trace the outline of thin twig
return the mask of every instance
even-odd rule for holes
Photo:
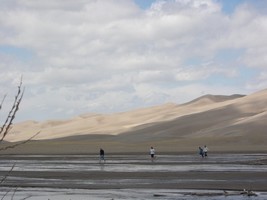
[[[3,200],[12,189],[9,190],[5,193],[1,199],[2,200]]]
[[[15,163],[14,163],[10,170],[8,172],[0,182],[1,185],[7,178],[13,170],[15,166]]]
[[[15,97],[13,105],[10,111],[9,112],[8,116],[5,121],[1,128],[0,129],[0,136],[2,133],[2,138],[0,140],[0,144],[3,141],[10,129],[12,125],[12,123],[15,118],[15,116],[18,110],[19,110],[19,106],[23,97],[24,92],[25,88],[24,87],[22,91],[21,89],[22,83],[22,81],[21,81],[19,86],[18,87],[17,95]]]
[[[32,196],[33,195],[28,195],[28,196],[21,199],[21,200],[25,200],[31,198]]]
[[[5,94],[0,105],[0,111],[3,105],[3,103],[7,95]]]
[[[40,131],[38,132],[30,138],[29,139],[16,144],[1,148],[0,147],[0,151],[6,150],[9,149],[14,148],[21,145],[26,143],[30,141],[40,133],[42,131]]]
[[[11,200],[13,200],[16,192],[18,188],[17,185],[12,195]]]

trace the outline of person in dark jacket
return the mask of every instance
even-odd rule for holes
[[[100,164],[103,160],[105,163],[105,153],[103,149],[101,147],[100,149],[100,156],[99,160],[100,158]]]
[[[203,156],[202,157],[203,159],[204,155],[204,152],[202,147],[199,147],[199,155]]]

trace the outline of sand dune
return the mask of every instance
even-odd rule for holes
[[[154,143],[167,151],[175,151],[179,149],[189,150],[188,146],[192,146],[207,143],[214,145],[214,149],[220,150],[225,146],[232,150],[237,149],[241,150],[245,148],[265,150],[267,136],[265,132],[267,125],[267,90],[263,90],[247,96],[237,95],[226,96],[216,95],[206,95],[185,104],[178,105],[171,103],[158,106],[125,112],[106,115],[87,113],[68,120],[51,120],[43,122],[29,121],[18,123],[13,126],[12,130],[6,139],[11,142],[25,140],[35,133],[41,130],[41,133],[34,139],[39,140],[47,140],[64,138],[68,138],[72,141],[78,141],[86,139],[91,142],[92,136],[96,141],[99,135],[100,140],[117,145],[132,145],[133,150],[138,142],[138,144]],[[179,145],[175,148],[171,143]],[[115,137],[107,137],[112,134]]]
[[[165,121],[168,121],[179,117],[197,112],[202,112],[211,108],[221,106],[219,105],[215,105],[218,101],[214,101],[214,96],[210,96],[208,97],[205,96],[191,103],[180,105],[173,104],[171,103],[163,105],[126,112],[107,115],[95,114],[85,114],[69,120],[51,120],[42,122],[30,121],[21,122],[14,125],[7,139],[9,141],[14,141],[25,140],[31,135],[41,130],[42,133],[35,139],[51,139],[78,135],[91,134],[109,134],[116,135],[131,130],[136,127],[143,125]],[[204,103],[209,99],[208,103]],[[221,98],[224,99],[223,95]]]

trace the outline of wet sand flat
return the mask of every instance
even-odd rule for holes
[[[146,173],[138,172],[90,172],[86,173],[56,172],[13,172],[8,181],[1,185],[6,186],[34,187],[48,187],[81,189],[130,189],[134,188],[151,189],[207,189],[230,190],[243,190],[244,188],[259,191],[267,191],[267,182],[266,184],[267,177],[266,172],[253,172],[249,173],[245,172],[182,172],[144,172]],[[3,172],[1,172],[1,176],[4,176]],[[11,178],[12,176],[16,176],[16,178]]]
[[[2,184],[3,188],[56,188],[59,190],[74,190],[79,189],[92,191],[97,190],[102,191],[106,190],[111,191],[132,189],[141,190],[145,189],[150,190],[180,190],[185,189],[196,190],[242,191],[243,189],[263,192],[267,192],[267,154],[212,154],[207,158],[203,159],[194,154],[182,155],[158,155],[156,161],[152,163],[147,155],[131,155],[106,155],[106,163],[99,163],[98,156],[94,155],[32,155],[8,156],[2,155],[0,158],[0,175],[7,178]],[[15,162],[15,168],[8,175],[8,172]]]

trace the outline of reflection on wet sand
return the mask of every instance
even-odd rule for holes
[[[266,154],[211,154],[209,158],[201,159],[196,155],[158,155],[157,161],[152,164],[147,156],[139,155],[109,155],[105,163],[99,163],[97,156],[79,155],[60,155],[8,156],[2,155],[0,158],[0,175],[3,177],[9,171],[11,166],[16,163],[13,170],[2,184],[1,191],[2,195],[9,191],[15,191],[15,197],[34,199],[79,199],[90,196],[93,199],[129,199],[133,198],[142,199],[151,199],[155,198],[166,199],[200,199],[208,199],[216,196],[216,199],[223,199],[227,195],[227,199],[236,198],[243,199],[247,196],[252,196],[256,199],[266,199],[267,183],[267,171]],[[12,192],[6,194],[11,196]]]

